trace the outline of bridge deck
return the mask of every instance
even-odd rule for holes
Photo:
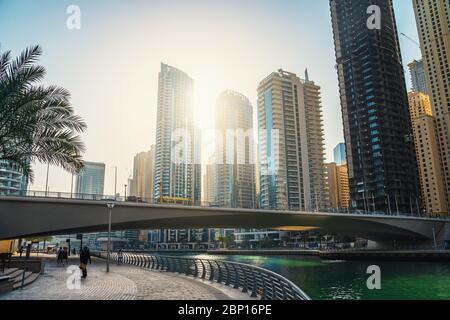
[[[415,241],[450,240],[450,220],[414,217],[323,213],[311,212],[289,212],[266,210],[251,210],[171,205],[151,205],[139,203],[116,202],[112,212],[112,230],[157,229],[219,228],[276,229],[287,230],[306,227],[326,233],[354,236],[375,241]],[[108,230],[108,209],[106,201],[94,201],[22,197],[0,197],[0,240],[62,234],[101,232]]]

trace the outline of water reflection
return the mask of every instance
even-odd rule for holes
[[[276,257],[231,255],[194,255],[199,258],[208,259],[226,260],[245,263],[266,268],[284,276],[298,285],[309,295],[314,299],[325,300],[377,300],[381,299],[386,300],[399,299],[403,300],[428,299],[450,300],[450,264],[440,263],[383,262],[355,262],[333,261],[323,261],[315,257],[304,257],[282,256]],[[366,282],[369,276],[366,272],[368,267],[375,264],[380,266],[382,273],[382,289],[373,291],[367,289]]]

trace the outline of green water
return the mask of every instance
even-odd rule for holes
[[[224,256],[200,255],[201,258],[226,260],[250,264],[266,268],[284,276],[298,285],[314,300],[338,300],[343,299],[366,300],[450,300],[450,263],[389,262],[327,262],[315,257],[287,257],[283,256],[277,257],[249,256]],[[369,276],[366,272],[369,265],[378,265],[381,269],[381,278],[382,290],[368,290],[366,283]]]

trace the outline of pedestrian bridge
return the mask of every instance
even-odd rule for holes
[[[216,228],[276,229],[291,230],[315,230],[330,234],[354,236],[378,242],[407,241],[428,242],[450,240],[450,220],[399,216],[340,214],[308,212],[293,212],[262,210],[254,210],[151,204],[123,202],[116,202],[112,212],[112,230],[152,229]],[[32,197],[16,197],[0,196],[0,240],[27,237],[80,233],[103,232],[108,229],[108,201],[103,200],[97,201]]]

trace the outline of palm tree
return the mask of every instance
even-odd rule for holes
[[[76,115],[69,101],[70,93],[61,87],[38,85],[46,73],[45,68],[36,64],[42,54],[42,49],[39,45],[25,49],[18,58],[12,60],[10,51],[0,53],[0,161],[4,161],[14,164],[22,169],[23,174],[32,182],[33,178],[32,163],[37,161],[58,166],[73,173],[79,171],[83,166],[82,154],[85,148],[79,134],[85,131],[86,125],[82,119]]]

